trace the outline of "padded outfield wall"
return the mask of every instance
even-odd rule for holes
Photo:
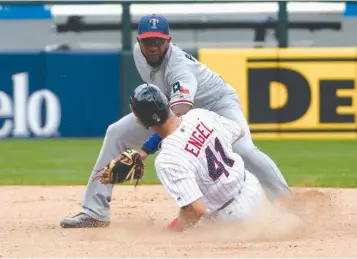
[[[240,98],[243,110],[255,138],[279,139],[284,138],[357,138],[357,48],[305,48],[275,49],[211,49],[187,50],[201,61],[218,73],[231,85],[235,88]],[[131,52],[107,51],[81,52],[28,52],[0,53],[0,78],[1,82],[0,93],[0,138],[57,137],[97,137],[104,136],[107,126],[120,118],[129,112],[127,97],[134,88],[142,82],[135,68]]]

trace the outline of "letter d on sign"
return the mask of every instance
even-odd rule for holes
[[[311,97],[310,85],[304,76],[298,72],[287,68],[250,68],[248,72],[249,79],[248,84],[249,123],[283,123],[292,122],[302,117],[307,111],[310,105]],[[271,82],[278,82],[285,86],[288,95],[286,104],[282,107],[278,108],[272,108],[270,102],[270,86]]]

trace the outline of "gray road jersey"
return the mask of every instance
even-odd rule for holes
[[[210,110],[221,97],[230,93],[234,93],[236,91],[222,79],[219,75],[212,71],[206,66],[198,61],[193,57],[179,48],[179,47],[171,43],[167,53],[160,67],[156,68],[149,66],[141,52],[139,44],[136,43],[133,50],[133,54],[136,67],[143,81],[157,85],[165,94],[170,101],[170,105],[173,105],[181,103],[187,103],[192,105],[197,108],[202,108]]]

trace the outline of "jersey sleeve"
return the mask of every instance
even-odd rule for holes
[[[182,70],[178,72],[171,72],[168,76],[168,82],[171,88],[170,105],[171,106],[182,103],[185,103],[190,105],[193,106],[194,100],[195,95],[197,90],[197,81],[193,73],[187,70]]]
[[[196,181],[194,173],[184,167],[174,164],[166,165],[156,159],[155,166],[158,177],[160,181],[173,199],[174,199],[179,207],[185,206],[197,200],[203,196],[201,191]]]
[[[241,134],[242,130],[240,124],[232,120],[228,119],[227,118],[216,113],[211,111],[206,111],[210,113],[211,113],[212,116],[217,125],[222,125],[225,130],[227,134],[225,134],[225,135],[231,143],[232,143],[236,142]]]

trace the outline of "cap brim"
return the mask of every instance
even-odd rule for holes
[[[151,38],[162,38],[167,40],[170,39],[170,35],[168,35],[158,32],[147,32],[145,33],[144,33],[140,35],[138,35],[139,40],[140,39]]]

